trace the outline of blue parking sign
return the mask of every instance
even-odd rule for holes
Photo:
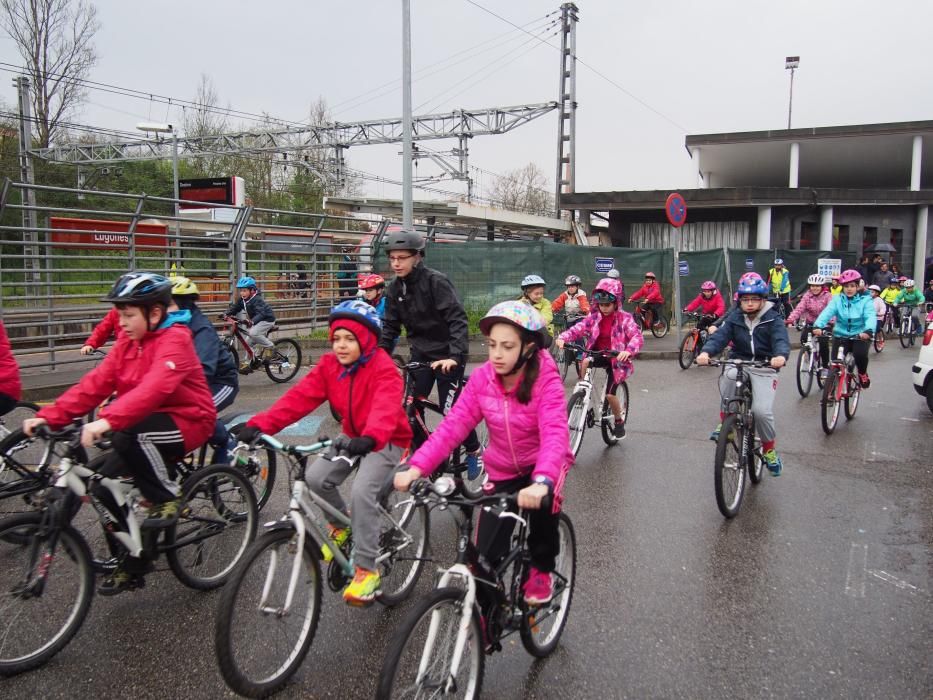
[[[682,259],[679,263],[679,276],[689,276],[689,266],[688,261]]]
[[[745,266],[746,270],[750,270],[750,271],[754,269],[754,258],[748,256],[745,260]]]
[[[595,268],[596,272],[605,274],[614,268],[614,258],[596,257],[595,260]]]

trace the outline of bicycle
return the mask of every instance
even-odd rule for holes
[[[657,338],[662,338],[666,336],[669,331],[669,320],[662,312],[655,321],[653,311],[642,304],[633,302],[634,306],[632,314],[639,326],[643,331],[648,330]]]
[[[331,460],[358,461],[345,453],[346,442],[324,439],[307,446],[287,446],[267,434],[258,440],[284,457],[295,477],[288,512],[280,520],[266,525],[266,532],[255,541],[222,594],[215,626],[215,651],[222,676],[231,690],[249,697],[264,697],[282,687],[301,665],[313,642],[320,614],[322,582],[321,568],[322,548],[326,547],[333,558],[327,566],[326,581],[331,590],[338,593],[355,575],[351,559],[352,537],[339,547],[329,539],[322,517],[315,514],[315,508],[348,528],[351,520],[309,489],[303,478],[308,457],[329,448]],[[383,581],[376,600],[387,606],[398,604],[411,595],[425,562],[429,539],[429,516],[420,500],[395,492],[388,481],[380,497],[380,553],[376,560]]]
[[[418,480],[412,486],[415,493],[429,493],[432,499],[430,507],[451,513],[458,525],[458,551],[456,563],[441,574],[434,590],[411,610],[392,638],[380,673],[376,697],[380,700],[403,697],[436,697],[454,695],[466,698],[478,698],[482,688],[485,656],[502,650],[502,641],[518,631],[525,650],[538,659],[550,655],[556,647],[567,621],[574,590],[576,557],[575,534],[570,518],[561,511],[558,526],[560,547],[553,576],[554,593],[551,602],[538,607],[525,604],[522,588],[531,560],[527,547],[527,511],[516,513],[509,508],[516,503],[516,496],[492,495],[473,500],[451,495],[455,487]],[[517,532],[513,531],[510,550],[499,563],[491,564],[479,552],[472,539],[476,509],[518,522]]]
[[[250,345],[246,340],[246,333],[245,329],[249,327],[248,322],[225,315],[221,315],[229,329],[222,337],[222,341],[232,354],[236,365],[240,368],[240,357],[237,347],[238,342],[246,354],[251,369],[265,368],[266,373],[273,382],[280,383],[285,383],[291,380],[297,373],[301,365],[302,355],[300,345],[292,338],[280,338],[274,341],[270,357],[262,358]],[[270,334],[280,329],[274,325],[270,330]]]
[[[97,567],[85,538],[70,523],[83,502],[91,503],[115,556],[145,557],[151,564],[163,552],[174,575],[185,585],[201,591],[220,587],[228,578],[256,533],[257,511],[251,487],[239,473],[226,465],[216,465],[184,478],[181,490],[183,506],[178,523],[163,529],[142,529],[142,501],[131,479],[103,477],[89,468],[80,445],[80,426],[73,425],[55,432],[42,425],[36,430],[42,437],[65,446],[60,460],[54,468],[54,486],[47,491],[38,511],[14,515],[0,521],[0,648],[0,675],[11,675],[39,667],[63,649],[80,629],[90,609]],[[117,517],[97,497],[97,489],[106,489],[121,510]],[[134,587],[145,585],[139,578]]]
[[[803,399],[810,394],[814,378],[821,390],[824,385],[824,372],[827,368],[823,364],[820,358],[819,341],[812,333],[812,324],[805,324],[800,328],[807,331],[806,340],[802,343],[798,354],[796,380],[798,391]],[[831,332],[825,331],[822,337],[828,342],[832,337]]]
[[[608,373],[612,369],[607,367],[607,372],[599,372],[594,375],[595,368],[591,362],[584,375],[575,385],[568,402],[568,426],[570,433],[570,446],[574,456],[578,455],[586,428],[595,426],[597,419],[593,407],[594,396],[601,408],[598,420],[604,442],[609,446],[617,444],[619,440],[614,434],[615,418],[608,401],[610,383]],[[629,407],[629,389],[624,379],[616,388],[621,410],[621,420],[626,423]],[[592,357],[603,357],[611,361],[618,353],[611,351],[586,349],[585,346],[567,343],[565,347]]]
[[[737,390],[733,398],[721,397],[721,411],[725,414],[716,443],[714,463],[714,484],[717,506],[724,517],[731,519],[738,514],[746,487],[746,474],[753,484],[759,484],[762,478],[764,463],[760,440],[755,433],[755,419],[752,410],[752,386],[747,369],[771,369],[769,361],[751,361],[738,359],[718,360],[711,359],[709,365],[722,367],[721,374],[725,374],[731,366],[736,372],[734,379]]]
[[[4,439],[21,425],[25,419],[34,417],[39,408],[38,404],[20,401],[15,404],[14,408],[5,414],[0,415],[0,440]],[[1,470],[3,465],[0,465]]]
[[[449,393],[444,407],[429,398],[415,395],[414,371],[432,371],[429,362],[407,362],[401,368],[405,377],[403,407],[413,431],[412,452],[416,451],[428,438],[433,430],[449,411],[453,403],[459,395],[468,378],[464,375]],[[460,481],[464,493],[473,496],[481,495],[486,476],[484,468],[473,479],[469,478],[466,461],[467,451],[461,443],[434,473],[439,475],[445,473],[452,474]],[[482,449],[488,444],[485,422],[481,422],[476,428],[478,438]]]
[[[916,308],[916,305],[899,305],[900,309],[900,321],[898,333],[900,343],[903,349],[914,345],[918,332],[918,325],[914,318],[913,313]]]
[[[709,334],[707,328],[717,317],[699,312],[684,312],[683,316],[692,317],[695,321],[695,327],[689,330],[682,340],[678,357],[678,363],[682,369],[687,370],[694,364],[696,357],[700,354]]]
[[[880,319],[876,325],[873,341],[873,347],[876,353],[879,353],[883,351],[886,341],[886,334],[884,329],[885,323],[884,319]],[[886,312],[886,314],[890,312]]]
[[[835,429],[838,421],[840,406],[844,404],[844,412],[848,421],[854,417],[859,403],[861,388],[861,383],[856,370],[854,355],[850,352],[846,353],[841,345],[835,358],[831,362],[828,375],[823,387],[823,392],[821,402],[821,422],[823,430],[827,435],[831,435]]]

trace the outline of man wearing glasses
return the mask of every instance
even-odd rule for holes
[[[411,361],[430,363],[434,372],[422,371],[415,374],[416,394],[427,397],[437,381],[439,404],[446,407],[452,388],[463,376],[468,352],[468,326],[466,313],[453,285],[445,275],[423,265],[425,242],[421,235],[412,231],[400,231],[388,234],[384,248],[387,252],[391,270],[396,276],[387,286],[383,328],[379,345],[390,353],[404,326],[411,351]],[[467,465],[470,479],[478,478],[481,469],[479,454],[480,446],[475,431],[471,431],[464,444],[467,453]]]

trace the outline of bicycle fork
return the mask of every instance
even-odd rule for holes
[[[299,486],[296,484],[289,510],[288,517],[297,535],[296,550],[289,577],[289,582],[284,604],[280,607],[271,606],[267,604],[276,572],[279,553],[273,549],[270,554],[269,566],[263,588],[259,608],[260,612],[278,617],[284,617],[290,611],[301,570],[307,530],[300,508],[297,491]]]
[[[447,586],[454,578],[461,578],[466,583],[466,590],[462,600],[461,613],[456,641],[454,645],[452,662],[443,689],[444,693],[449,693],[455,690],[455,679],[459,670],[460,660],[467,640],[476,598],[476,586],[474,577],[467,566],[463,564],[455,564],[444,572],[437,585],[438,588]],[[441,622],[439,612],[435,610],[432,615],[427,636],[419,665],[416,684],[420,684],[425,678],[430,662],[430,658]]]

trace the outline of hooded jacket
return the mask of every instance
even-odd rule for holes
[[[261,294],[257,293],[247,300],[237,297],[228,307],[226,311],[226,316],[235,316],[239,313],[244,311],[252,324],[254,325],[263,321],[275,322],[276,318],[271,308],[263,298]]]
[[[431,360],[448,359],[462,360],[468,354],[468,326],[466,313],[453,285],[445,275],[419,262],[405,278],[397,277],[388,283],[385,296],[387,301],[379,346],[391,352],[404,325],[408,341],[412,348]]]
[[[117,398],[99,411],[99,417],[109,421],[114,431],[126,429],[155,413],[166,413],[173,419],[183,437],[186,451],[190,451],[203,445],[215,429],[216,411],[187,323],[191,316],[186,312],[173,312],[166,321],[169,325],[148,333],[138,342],[123,334],[101,363],[87,374],[52,405],[42,408],[37,415],[46,419],[53,429],[61,428],[72,420],[85,414],[116,392]]]
[[[16,361],[12,354],[11,345],[2,321],[0,321],[0,393],[4,394],[17,401],[21,399],[22,388],[19,369]]]
[[[617,353],[627,349],[633,356],[638,354],[644,343],[644,338],[633,317],[630,313],[617,309],[613,314],[610,339],[612,349]],[[583,339],[586,348],[592,348],[598,339],[601,314],[597,304],[590,313],[578,323],[561,333],[559,338],[565,342],[574,342],[579,339]],[[630,377],[634,370],[634,366],[631,359],[621,362],[612,358],[613,382],[618,383]]]
[[[472,373],[461,394],[441,423],[409,461],[425,475],[432,473],[438,466],[481,420],[486,420],[490,442],[483,451],[484,466],[491,481],[499,482],[527,475],[543,475],[553,482],[555,495],[560,496],[566,474],[575,459],[570,451],[564,390],[555,362],[546,350],[538,350],[540,370],[527,404],[520,404],[514,391],[506,392],[491,363],[487,361]]]
[[[711,334],[702,349],[703,353],[713,356],[721,352],[730,341],[734,344],[730,355],[739,359],[763,361],[778,356],[789,357],[791,351],[788,333],[782,318],[772,302],[765,302],[761,311],[752,321],[739,309],[732,309],[722,321],[722,325],[716,332]]]
[[[717,317],[721,316],[725,311],[725,303],[722,296],[718,290],[714,290],[713,293],[709,299],[704,298],[701,291],[685,308],[686,311],[691,312],[699,309],[702,314]]]
[[[794,324],[801,316],[805,322],[811,324],[815,321],[819,314],[827,305],[830,301],[833,295],[830,291],[823,287],[819,294],[814,295],[808,291],[800,297],[798,304],[788,316],[787,321]]]
[[[252,417],[246,424],[260,428],[266,434],[274,434],[313,411],[325,401],[329,401],[333,410],[342,415],[342,432],[351,438],[366,435],[375,439],[374,451],[380,451],[389,443],[404,449],[411,443],[412,431],[402,405],[404,386],[397,368],[389,355],[378,347],[366,363],[360,363],[352,373],[346,373],[333,352],[327,352],[305,377],[287,392],[269,409]]]
[[[814,324],[815,327],[824,328],[828,321],[835,316],[836,321],[833,331],[835,337],[851,338],[861,333],[873,334],[876,327],[876,316],[874,303],[869,295],[857,294],[851,298],[843,293],[833,297],[829,304],[819,315]]]
[[[664,300],[660,285],[656,280],[655,282],[649,285],[645,284],[629,297],[629,301],[633,302],[644,297],[647,303],[656,303],[663,304]]]

